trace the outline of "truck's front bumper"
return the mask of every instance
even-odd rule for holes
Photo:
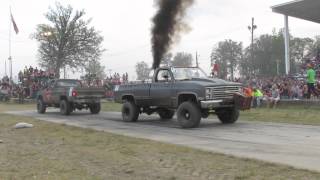
[[[217,100],[208,100],[204,101],[200,101],[201,105],[201,108],[204,109],[213,109],[223,107],[233,107],[234,105],[235,104],[231,101]]]

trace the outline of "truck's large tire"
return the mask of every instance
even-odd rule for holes
[[[164,121],[172,119],[174,115],[175,111],[167,109],[162,109],[158,111],[158,113],[161,119],[162,120]]]
[[[235,108],[222,109],[216,112],[217,115],[220,121],[224,124],[230,124],[234,123],[238,120],[239,116],[239,111],[238,109],[234,107]]]
[[[189,102],[184,102],[178,107],[177,114],[177,118],[179,123],[182,128],[194,128],[199,126],[201,119],[201,113],[200,108],[193,102],[191,102],[187,101]]]
[[[101,104],[99,103],[94,103],[89,106],[89,107],[91,114],[99,114],[99,113],[101,109]]]
[[[40,114],[44,114],[46,111],[46,107],[45,103],[44,103],[42,98],[39,98],[37,101],[37,112]]]
[[[136,122],[139,116],[139,109],[135,103],[133,102],[127,101],[123,104],[122,109],[122,113],[123,121],[128,122]]]
[[[71,104],[66,100],[61,100],[60,103],[60,113],[63,115],[70,115],[72,111],[71,106]]]

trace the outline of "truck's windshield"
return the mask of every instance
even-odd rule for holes
[[[171,70],[176,81],[177,80],[186,80],[194,78],[206,78],[208,77],[204,71],[203,73],[203,70],[199,68],[194,67],[188,68],[179,68],[175,67],[171,69]]]

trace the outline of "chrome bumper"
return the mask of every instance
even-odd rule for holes
[[[230,107],[234,106],[234,105],[230,103],[226,103],[222,100],[208,100],[206,101],[200,101],[201,103],[201,108],[206,109],[211,109],[219,107]]]

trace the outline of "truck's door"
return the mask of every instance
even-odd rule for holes
[[[52,104],[53,102],[53,92],[52,92],[54,85],[54,81],[53,81],[49,82],[49,83],[47,87],[44,91],[44,94],[43,99],[45,103]]]
[[[172,99],[173,87],[174,81],[172,73],[167,69],[159,69],[157,73],[156,71],[154,82],[151,84],[150,91],[150,96],[152,100],[152,105],[157,106],[171,106],[172,104]]]
[[[63,96],[67,96],[67,94],[68,88],[64,87],[63,87],[60,85],[62,80],[59,80],[55,81],[55,82],[53,86],[52,93],[53,102],[56,104],[59,104],[60,102],[60,97]]]

